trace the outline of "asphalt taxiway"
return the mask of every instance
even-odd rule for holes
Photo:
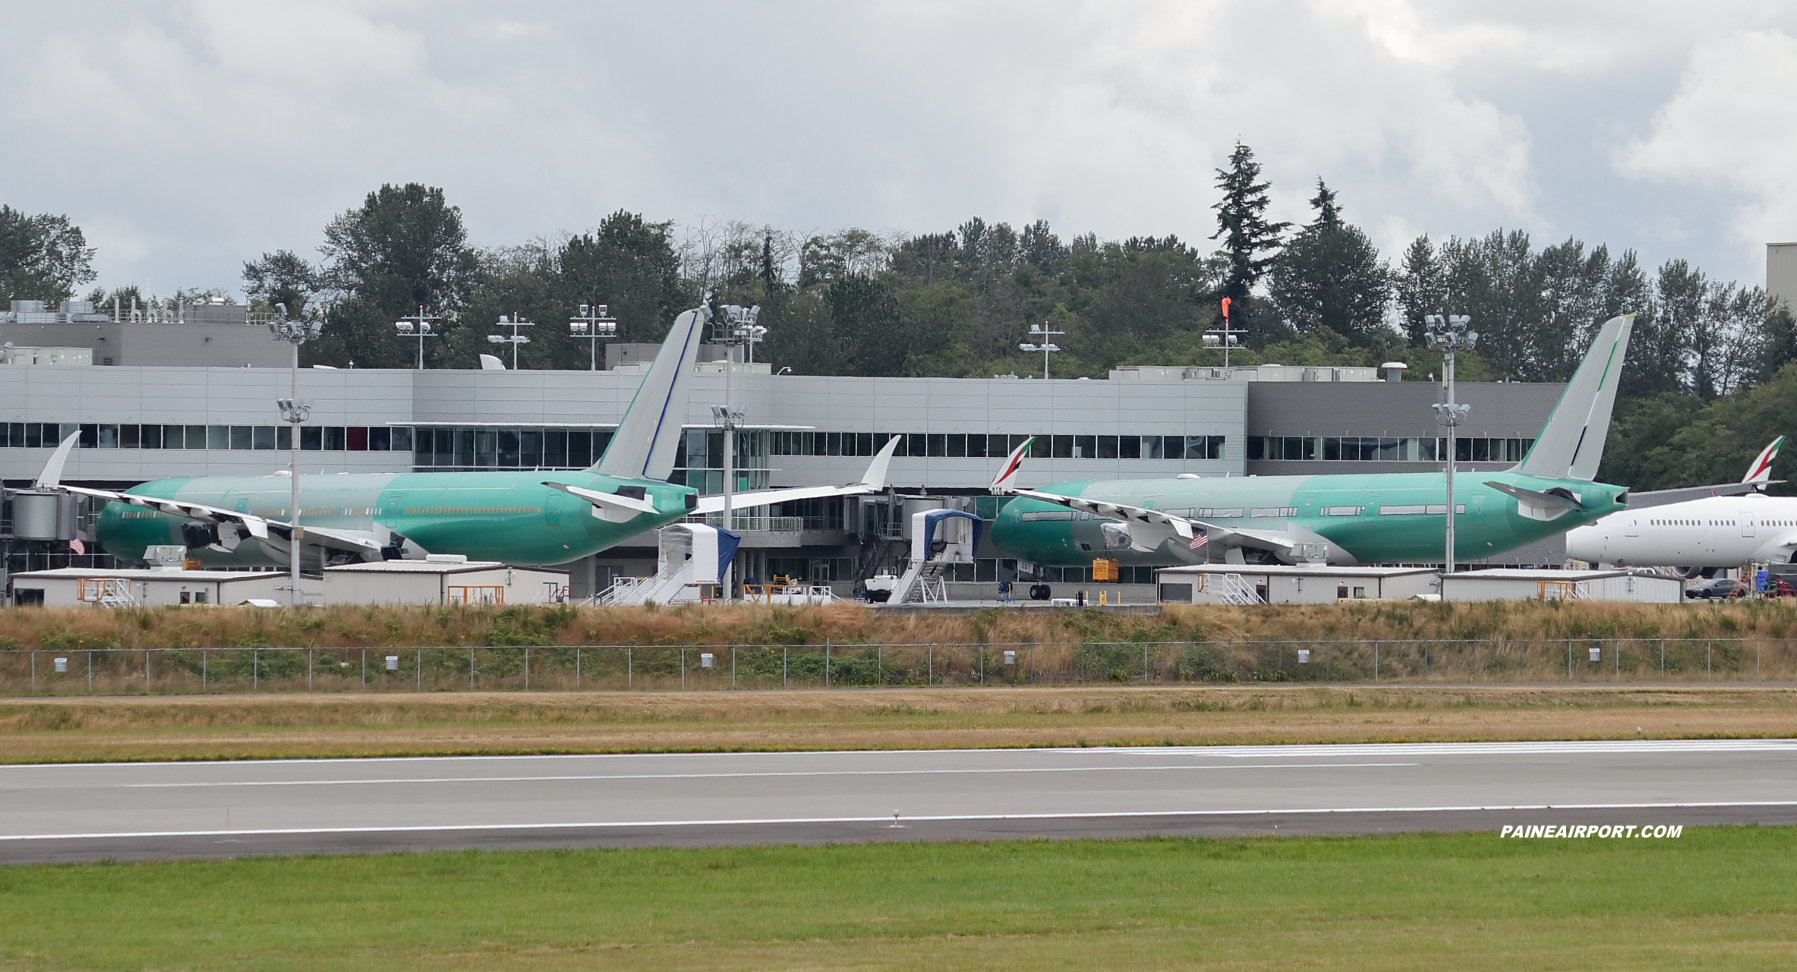
[[[0,863],[439,849],[850,842],[861,841],[1480,830],[1511,824],[1797,824],[1797,740],[1646,741],[553,756],[0,766]]]

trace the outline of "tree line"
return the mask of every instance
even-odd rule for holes
[[[759,304],[769,333],[757,357],[800,374],[980,377],[1038,373],[1042,359],[1017,348],[1033,323],[1066,333],[1051,364],[1055,377],[1102,376],[1118,365],[1220,365],[1222,352],[1204,341],[1221,326],[1220,300],[1231,299],[1231,327],[1241,335],[1233,363],[1372,365],[1402,359],[1417,377],[1439,373],[1439,356],[1423,344],[1424,314],[1469,313],[1481,343],[1460,365],[1463,380],[1561,381],[1570,375],[1599,324],[1620,312],[1638,315],[1613,436],[1601,476],[1639,489],[1707,482],[1738,458],[1742,466],[1797,413],[1797,330],[1789,310],[1761,288],[1711,278],[1681,258],[1646,268],[1635,253],[1573,239],[1540,246],[1524,231],[1499,229],[1480,237],[1416,238],[1393,260],[1380,253],[1332,188],[1318,178],[1306,223],[1270,220],[1270,185],[1250,147],[1238,144],[1215,175],[1214,231],[1200,244],[1171,235],[1104,240],[1089,232],[1065,238],[1043,219],[1021,226],[975,218],[936,233],[885,234],[856,229],[808,234],[724,220],[683,227],[620,210],[591,230],[488,249],[470,244],[460,211],[438,187],[385,184],[323,226],[315,261],[283,249],[244,262],[243,291],[257,307],[325,317],[324,337],[304,348],[304,361],[341,367],[411,367],[418,345],[395,332],[394,321],[421,312],[439,318],[425,349],[427,367],[474,368],[502,314],[533,321],[519,367],[583,369],[590,350],[565,324],[580,304],[608,304],[623,342],[657,342],[677,312],[700,302]],[[67,218],[0,209],[0,284],[13,296],[59,301],[93,280],[93,251]],[[91,290],[90,299],[157,300],[123,287]]]

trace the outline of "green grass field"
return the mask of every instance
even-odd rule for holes
[[[1349,839],[1169,840],[450,854],[0,868],[0,969],[1183,969],[1789,969],[1797,959],[1797,828],[1690,830],[1667,841],[1503,841],[1490,834]]]

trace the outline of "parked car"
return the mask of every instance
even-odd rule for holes
[[[1701,583],[1686,589],[1685,594],[1686,598],[1721,599],[1744,597],[1748,591],[1747,585],[1734,580],[1718,577]]]

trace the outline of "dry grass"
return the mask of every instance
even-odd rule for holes
[[[306,757],[426,754],[944,748],[1036,746],[1291,743],[1595,738],[1797,736],[1797,690],[1789,687],[1337,687],[1260,686],[1183,688],[921,689],[675,693],[460,693],[452,695],[56,699],[0,705],[0,762]]]
[[[688,606],[668,610],[518,607],[257,609],[193,608],[23,610],[0,612],[0,694],[33,695],[303,691],[346,692],[485,689],[762,688],[794,686],[1139,683],[1615,682],[1797,679],[1797,606],[1768,602],[1704,605],[1363,602],[1336,605],[1172,608],[1159,615],[989,610],[969,615],[901,615],[850,604],[808,608]],[[693,646],[717,653],[718,665],[704,671]],[[46,653],[68,659],[69,671],[57,676]],[[381,656],[390,654],[399,666],[390,675]],[[1016,649],[1008,667],[1002,647]]]
[[[1062,643],[1103,641],[1392,640],[1656,638],[1720,638],[1787,639],[1797,633],[1797,607],[1780,601],[1671,606],[1617,603],[1503,602],[1477,603],[1349,602],[1337,605],[1170,607],[1161,615],[1115,615],[1095,611],[1026,613],[996,609],[960,616],[897,615],[850,604],[817,607],[705,606],[654,608],[445,607],[266,609],[186,607],[123,609],[31,609],[0,612],[0,649],[303,647],[317,648],[581,644],[631,645],[820,644],[825,641],[866,644]]]

